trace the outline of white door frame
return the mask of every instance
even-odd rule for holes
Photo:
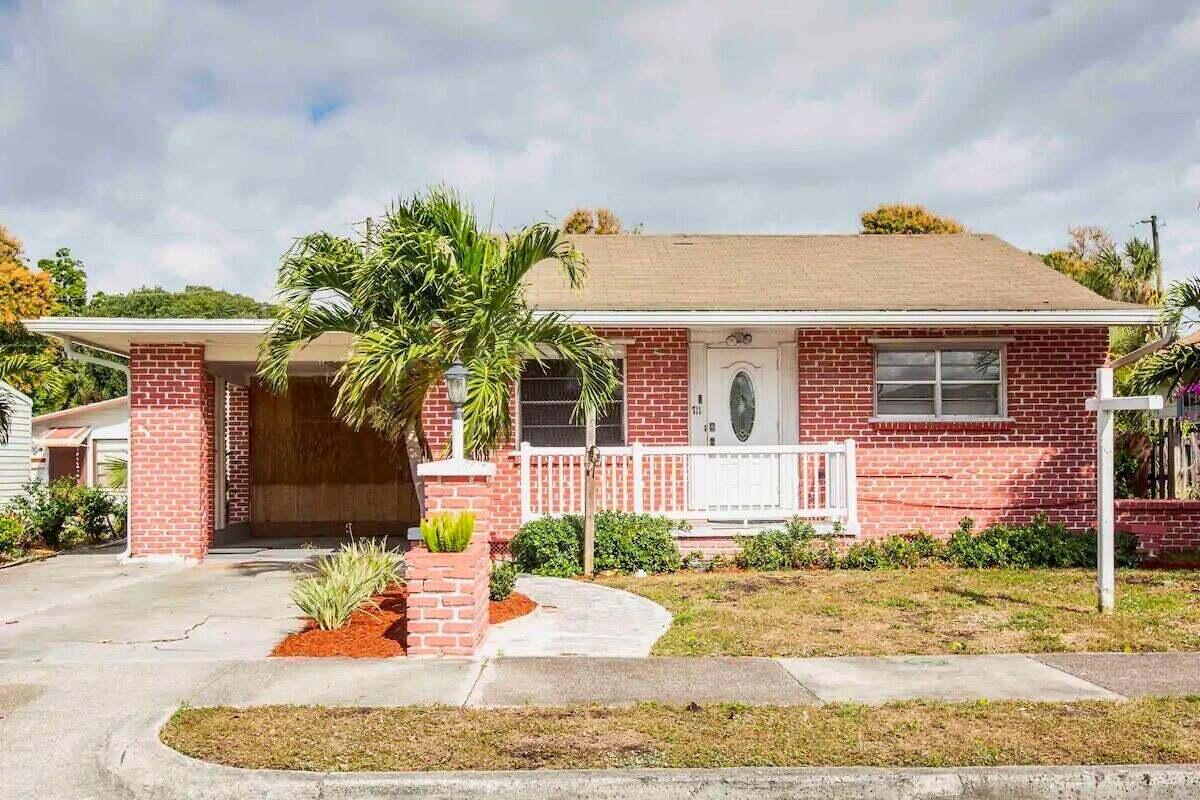
[[[727,339],[732,334],[750,332],[753,338],[747,348],[775,347],[779,350],[778,369],[778,404],[779,444],[799,444],[798,378],[796,332],[794,328],[768,328],[745,331],[727,328],[707,329],[689,329],[689,444],[693,446],[706,446],[708,441],[705,429],[708,416],[707,377],[708,351],[710,347],[728,348]]]

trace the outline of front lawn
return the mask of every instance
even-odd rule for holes
[[[1200,760],[1200,697],[1064,703],[908,703],[883,706],[751,707],[734,705],[543,708],[510,709],[277,707],[181,709],[160,734],[164,743],[190,756],[236,767],[327,771],[488,770],[651,767],[820,766],[936,767],[955,766],[1192,763]]]
[[[1118,570],[1116,614],[1104,617],[1095,612],[1095,576],[1087,570],[972,570],[949,568],[917,568],[902,570],[819,570],[771,573],[716,573],[684,572],[640,578],[627,575],[602,577],[603,584],[640,594],[666,607],[675,616],[672,628],[654,645],[657,655],[814,656],[1081,651],[1163,651],[1200,650],[1200,571]]]

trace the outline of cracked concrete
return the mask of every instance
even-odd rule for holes
[[[184,658],[222,660],[265,657],[283,636],[301,627],[298,611],[287,597],[295,572],[325,549],[295,549],[219,554],[199,565],[119,564],[111,552],[70,554],[46,561],[5,570],[0,579],[0,607],[6,624],[0,627],[0,659],[52,663]]]

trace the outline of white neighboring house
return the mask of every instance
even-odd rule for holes
[[[130,412],[128,395],[38,416],[32,419],[33,448],[33,468],[38,479],[47,482],[63,477],[75,477],[80,483],[108,488],[108,474],[113,461],[129,461],[129,428]]]
[[[30,398],[4,381],[0,381],[0,392],[8,398],[11,412],[8,442],[0,445],[0,506],[4,505],[13,497],[21,493],[23,486],[31,479],[30,463],[32,402]]]

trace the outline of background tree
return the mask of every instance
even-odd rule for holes
[[[866,234],[952,234],[963,233],[966,229],[954,219],[936,214],[919,205],[907,204],[882,204],[873,210],[865,211],[860,215],[861,233]]]
[[[1177,392],[1181,387],[1188,387],[1200,382],[1200,347],[1195,343],[1178,342],[1143,358],[1133,365],[1129,385],[1133,392],[1140,393],[1164,391],[1169,394]],[[1174,282],[1168,290],[1161,313],[1164,331],[1178,331],[1182,329],[1195,329],[1200,322],[1200,277],[1194,276],[1186,280]]]
[[[1151,245],[1142,239],[1132,237],[1120,250],[1106,230],[1095,226],[1079,226],[1068,229],[1069,241],[1064,249],[1053,251],[1042,257],[1045,263],[1102,296],[1114,300],[1158,306],[1160,300],[1155,285],[1158,263]]]
[[[54,287],[50,275],[32,271],[26,266],[22,243],[0,225],[0,378],[33,397],[36,413],[61,401],[65,386],[62,374],[56,367],[53,345],[47,339],[28,333],[20,320],[48,315],[55,307]]]
[[[181,291],[171,291],[158,287],[144,287],[125,293],[112,294],[97,292],[84,308],[82,315],[92,317],[179,318],[272,318],[275,312],[274,306],[247,296],[205,286],[189,285]]]
[[[72,258],[70,250],[64,247],[57,250],[53,258],[40,259],[37,263],[38,270],[49,276],[54,289],[56,305],[53,313],[57,316],[77,316],[82,311],[87,299],[86,286],[86,272],[82,262]]]
[[[576,208],[565,218],[562,227],[563,232],[576,235],[592,233],[595,228],[595,219],[592,210],[588,208]]]
[[[596,222],[595,233],[598,235],[616,235],[622,233],[622,222],[618,216],[608,208],[598,208],[596,211]]]
[[[526,361],[542,361],[546,349],[572,364],[581,386],[576,418],[609,403],[618,381],[607,343],[589,329],[572,324],[556,312],[537,317],[526,301],[524,281],[532,266],[548,258],[557,262],[572,287],[581,288],[587,271],[583,256],[555,229],[541,222],[509,236],[481,230],[472,209],[453,191],[437,187],[398,204],[354,239],[319,232],[302,238],[284,257],[278,273],[279,312],[261,348],[259,374],[278,391],[286,390],[288,365],[294,351],[327,332],[338,331],[353,336],[348,358],[333,378],[337,391],[334,413],[354,428],[368,422],[392,441],[404,441],[413,470],[430,453],[420,418],[429,391],[441,383],[444,371],[457,359],[470,370],[468,401],[463,409],[467,452],[482,455],[506,440],[511,425],[509,409],[510,396]]]
[[[576,235],[585,234],[608,235],[617,235],[623,232],[623,221],[611,210],[607,208],[597,208],[594,213],[591,208],[575,208],[563,221],[562,229],[564,233]],[[631,232],[636,233],[640,232],[640,224]]]

